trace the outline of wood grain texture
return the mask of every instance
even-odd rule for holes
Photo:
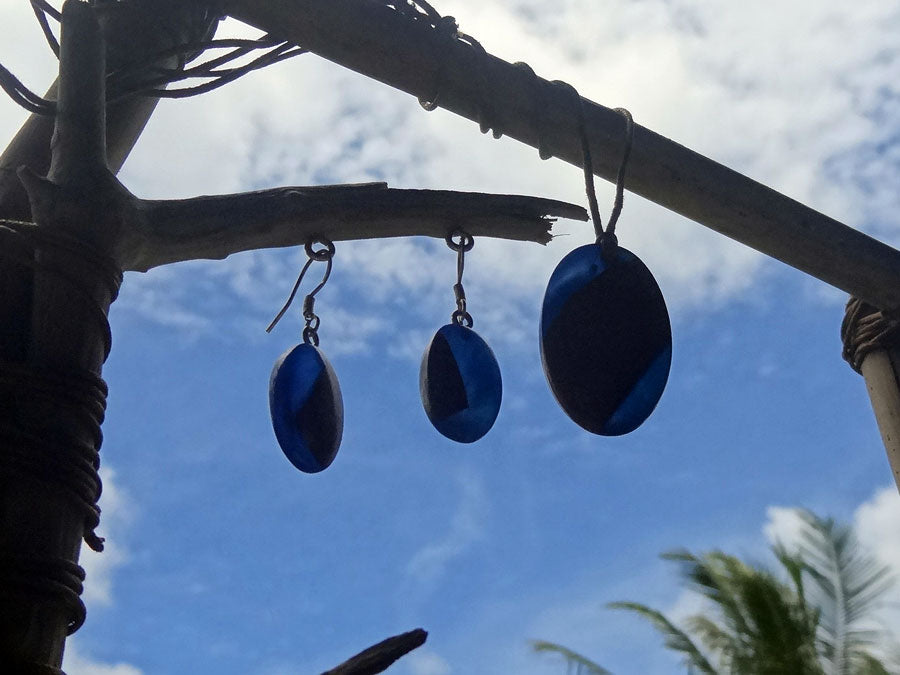
[[[551,239],[550,228],[554,218],[563,217],[586,221],[587,213],[581,206],[535,197],[429,190],[390,189],[382,184],[277,188],[247,193],[166,201],[133,201],[116,255],[123,269],[143,271],[163,264],[192,259],[220,259],[238,251],[301,245],[316,235],[335,241],[404,236],[429,236],[442,238],[454,230],[463,229],[472,235],[545,243]]]
[[[888,349],[870,352],[861,365],[861,370],[886,451],[888,460],[896,485],[900,491],[900,349]]]

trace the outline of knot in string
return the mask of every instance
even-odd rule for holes
[[[465,292],[462,283],[464,268],[464,255],[474,247],[474,238],[461,230],[457,230],[448,234],[445,239],[449,248],[457,252],[457,283],[453,286],[457,308],[451,315],[451,321],[455,324],[471,328],[474,323],[472,316],[467,312]],[[454,237],[459,238],[458,242],[454,241]]]
[[[319,343],[318,330],[320,323],[320,318],[314,313],[315,296],[324,286],[330,277],[335,249],[333,242],[323,237],[315,237],[306,242],[305,249],[308,258],[301,271],[284,305],[265,331],[270,333],[286,312],[292,303],[306,273],[313,262],[326,262],[326,268],[321,281],[304,299],[302,314],[305,324],[302,334],[304,343],[318,347]],[[317,250],[313,248],[316,243],[325,247]]]
[[[861,373],[862,365],[867,355],[874,351],[900,346],[900,317],[895,313],[882,311],[852,296],[847,304],[841,328],[841,337],[843,344],[842,356],[856,372]]]

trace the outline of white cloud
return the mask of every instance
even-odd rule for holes
[[[852,524],[862,549],[878,563],[889,568],[896,579],[900,580],[900,498],[894,485],[879,490],[868,500],[862,503],[854,512]],[[772,543],[779,541],[790,548],[800,545],[803,522],[794,508],[770,507],[767,511],[767,522],[763,530],[767,539]],[[896,582],[879,601],[880,608],[872,616],[881,627],[894,631],[900,622],[900,586]]]
[[[798,513],[797,509],[791,507],[771,506],[766,509],[767,520],[762,530],[767,540],[773,544],[777,543],[789,547],[799,545],[804,527],[804,522]]]
[[[882,627],[892,631],[896,637],[900,639],[900,575],[900,496],[894,485],[878,490],[873,497],[858,507],[854,514],[853,523],[860,542],[881,564],[889,567],[893,572],[895,583],[884,599],[882,607],[877,617]]]
[[[104,466],[100,471],[103,487],[100,503],[102,511],[101,523],[98,533],[106,538],[103,553],[97,553],[84,546],[79,563],[87,571],[83,598],[88,606],[108,606],[112,604],[112,584],[115,570],[128,560],[128,553],[122,542],[123,535],[133,519],[134,509],[127,494],[119,485],[115,471],[111,468]]]
[[[449,675],[453,672],[450,664],[442,657],[430,650],[424,650],[420,648],[408,655],[401,661],[407,668],[410,675]]]
[[[484,537],[484,523],[488,508],[487,498],[482,480],[474,473],[461,471],[456,478],[460,493],[459,502],[449,524],[448,531],[442,537],[423,546],[412,556],[407,566],[407,574],[420,584],[429,587],[437,583],[444,573],[449,564],[469,551],[473,545]]]
[[[77,644],[70,640],[70,644],[66,647],[64,667],[67,675],[142,675],[142,670],[132,665],[124,663],[108,664],[101,663],[81,654]]]
[[[880,490],[869,500],[858,507],[854,515],[854,523],[860,542],[876,556],[883,564],[890,565],[900,573],[900,496],[893,485]]]

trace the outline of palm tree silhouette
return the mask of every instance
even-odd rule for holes
[[[676,563],[687,586],[706,598],[708,610],[687,618],[682,629],[657,610],[636,602],[613,602],[609,608],[629,610],[649,620],[664,637],[666,647],[681,653],[689,674],[806,675],[887,675],[900,672],[899,651],[887,630],[877,624],[873,615],[893,581],[888,567],[880,564],[862,550],[851,527],[821,518],[808,511],[798,511],[802,524],[799,541],[790,549],[778,541],[771,549],[780,566],[780,575],[717,550],[697,556],[684,549],[663,554],[662,558]],[[536,639],[531,643],[534,651],[560,655],[573,675],[610,675],[608,671],[590,659],[559,644]]]

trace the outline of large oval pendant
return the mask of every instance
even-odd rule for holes
[[[500,370],[493,352],[484,340],[470,328],[452,323],[439,329],[425,350],[420,371],[420,391],[426,414],[435,428],[446,437],[461,443],[471,443],[483,437],[492,427],[499,412],[502,395],[502,384]]]
[[[672,342],[670,321],[663,296],[652,274],[636,255],[618,246],[610,261],[605,260],[600,245],[590,244],[576,249],[563,258],[551,276],[543,302],[541,320],[541,354],[544,371],[553,394],[567,415],[580,426],[593,433],[610,436],[626,434],[640,426],[654,410],[665,388],[671,364]]]
[[[286,457],[297,468],[306,473],[316,473],[328,467],[334,459],[341,442],[343,427],[343,404],[339,384],[333,368],[321,351],[311,344],[302,343],[284,353],[276,362],[270,378],[269,397],[271,418],[277,440]]]

